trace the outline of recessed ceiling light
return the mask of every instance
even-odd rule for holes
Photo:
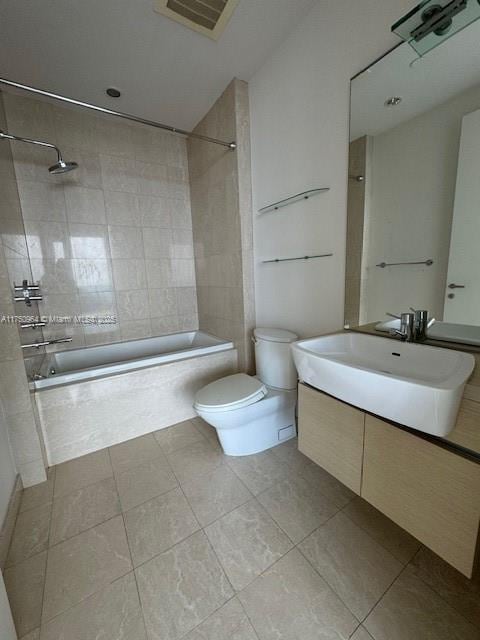
[[[397,106],[402,102],[402,98],[398,96],[392,96],[386,100],[384,104],[388,107]]]
[[[118,98],[121,96],[121,92],[117,89],[113,88],[107,88],[106,91],[107,95],[110,97],[114,98]]]

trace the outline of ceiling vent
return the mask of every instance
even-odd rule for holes
[[[218,39],[225,28],[239,0],[154,0],[154,10],[194,30],[215,40]]]

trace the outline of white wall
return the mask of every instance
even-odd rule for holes
[[[2,406],[0,404],[0,530],[1,530],[7,511],[10,497],[14,487],[16,476],[16,470],[11,450],[7,432],[7,425]],[[15,630],[8,600],[5,589],[3,578],[0,571],[0,638],[3,640],[16,640],[17,636]]]
[[[284,327],[305,336],[324,333],[343,327],[349,100],[349,78],[399,41],[390,32],[390,25],[415,5],[413,0],[325,0],[318,3],[250,81],[250,100],[252,131],[252,170],[255,229],[255,276],[257,325]],[[330,186],[330,192],[273,213],[257,216],[258,209],[283,197],[318,186]],[[334,257],[312,261],[262,265],[261,259],[334,251]]]
[[[369,207],[366,212],[370,232],[367,244],[369,250],[364,255],[366,280],[363,318],[368,322],[383,320],[386,310],[397,314],[411,307],[428,309],[435,318],[442,319],[443,314],[458,157],[462,119],[464,115],[480,107],[480,87],[476,87],[423,114],[370,139],[371,162],[367,180],[370,193]],[[435,261],[431,267],[416,266],[379,269],[374,266],[381,261],[394,262],[423,260],[431,257]]]
[[[16,475],[16,470],[11,450],[7,432],[7,425],[3,409],[0,405],[0,531],[7,512],[10,497],[15,483]]]

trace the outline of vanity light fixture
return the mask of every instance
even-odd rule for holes
[[[421,56],[423,55],[480,18],[480,0],[424,0],[393,25],[391,30],[406,42]]]
[[[402,101],[402,97],[398,96],[392,96],[387,99],[384,103],[386,107],[391,107],[398,106]]]

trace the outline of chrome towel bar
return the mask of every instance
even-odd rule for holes
[[[307,260],[320,258],[331,257],[335,254],[331,253],[327,253],[329,254],[310,255],[288,258],[279,258],[267,260],[262,261],[263,264],[272,263],[287,262],[303,260]]]
[[[427,259],[429,260],[421,261],[403,262],[393,263],[389,263],[383,262],[376,265],[377,267],[381,268],[385,268],[389,266],[411,265],[423,265],[430,266],[434,264],[434,261],[431,259]]]

